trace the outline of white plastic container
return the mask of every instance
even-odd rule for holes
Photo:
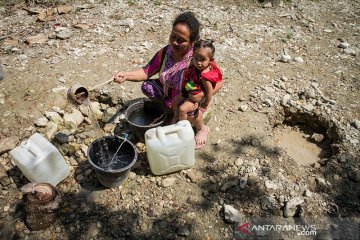
[[[66,163],[64,159],[56,147],[49,142],[48,140],[38,133],[36,133],[27,140],[23,142],[17,147],[10,151],[10,156],[28,180],[33,183],[49,183],[54,186],[55,186],[69,175],[70,171],[69,167]]]
[[[166,174],[178,171],[192,167],[195,163],[195,147],[194,132],[189,121],[183,120],[175,124],[163,127],[159,127],[150,129],[145,132],[145,140],[147,156],[152,173],[158,175]]]

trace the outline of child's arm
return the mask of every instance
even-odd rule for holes
[[[202,81],[203,85],[204,86],[206,91],[205,100],[201,107],[202,108],[206,111],[206,110],[210,103],[214,94],[214,90],[211,82],[207,80],[203,79]]]

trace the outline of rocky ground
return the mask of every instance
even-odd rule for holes
[[[353,232],[346,232],[337,218],[353,219],[359,217],[360,206],[359,139],[360,120],[359,41],[359,1],[350,0],[332,1],[195,1],[91,1],[58,1],[58,5],[42,3],[33,5],[2,3],[0,29],[1,59],[6,77],[0,83],[0,112],[1,116],[0,141],[0,181],[2,188],[0,195],[0,237],[4,239],[242,239],[235,226],[261,217],[273,222],[296,223],[298,217],[307,224],[316,223],[316,231],[318,239],[331,239],[329,234],[338,239],[360,238]],[[174,16],[186,10],[194,11],[202,24],[202,37],[216,40],[216,59],[223,72],[225,85],[213,103],[209,124],[210,132],[207,145],[196,153],[196,164],[193,168],[164,176],[153,176],[148,165],[144,146],[130,131],[122,115],[130,102],[143,97],[138,84],[127,82],[121,86],[111,83],[91,93],[91,103],[100,126],[106,134],[127,132],[140,155],[125,184],[115,189],[104,188],[98,182],[86,156],[88,146],[97,136],[95,121],[84,107],[73,105],[66,100],[66,90],[78,83],[89,87],[108,80],[116,70],[128,70],[144,65],[158,49],[166,44]],[[9,151],[36,132],[43,134],[60,150],[71,170],[70,176],[56,186],[62,194],[58,220],[49,229],[31,232],[25,224],[20,187],[28,182],[9,156]],[[301,149],[302,140],[310,143],[321,151],[315,162],[307,163],[301,154],[299,158],[281,144],[279,133],[301,134],[303,140],[290,139],[290,146]],[[299,236],[295,232],[271,231],[271,239],[313,239],[315,236]],[[350,225],[350,230],[358,229],[358,225]]]

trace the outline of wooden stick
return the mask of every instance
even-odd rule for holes
[[[104,85],[109,83],[113,81],[113,78],[111,78],[111,79],[107,81],[94,86],[95,87],[90,88],[89,91],[92,91],[97,88]]]

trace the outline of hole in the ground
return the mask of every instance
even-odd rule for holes
[[[339,141],[339,136],[333,133],[337,132],[334,126],[330,124],[329,120],[309,113],[288,111],[287,109],[283,109],[284,112],[282,112],[277,116],[278,118],[274,126],[274,140],[277,145],[286,152],[289,157],[290,157],[300,165],[306,166],[307,165],[311,165],[318,162],[321,158],[329,158],[331,155],[336,154],[336,149],[333,148],[333,144]],[[282,116],[279,120],[279,115]]]
[[[309,131],[305,132],[298,126],[291,126],[283,125],[275,128],[275,142],[280,148],[284,149],[288,156],[301,165],[309,165],[313,164],[317,162],[322,158],[329,156],[330,150],[329,143],[325,139],[320,142],[316,142],[316,141],[312,139],[316,136],[320,138],[325,138],[322,134],[314,133],[308,135]]]

